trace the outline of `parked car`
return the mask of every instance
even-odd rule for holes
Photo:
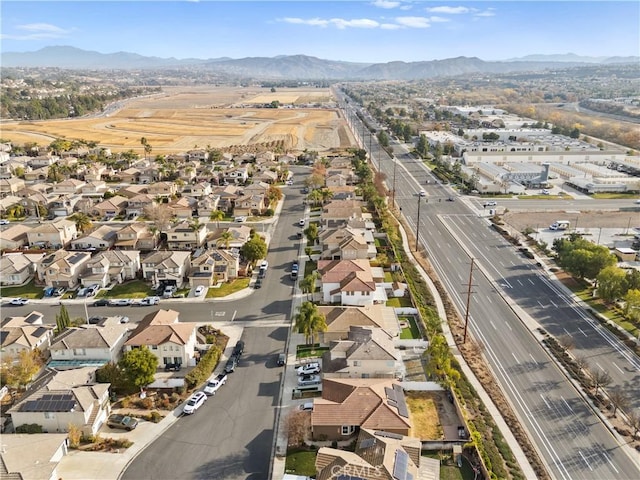
[[[129,317],[125,316],[121,316],[119,322],[119,323],[124,324],[129,322]]]
[[[205,287],[201,285],[195,288],[194,295],[197,296],[201,296],[205,291]]]
[[[223,373],[218,375],[214,378],[209,380],[203,390],[206,395],[214,395],[220,387],[226,383],[227,378],[226,374]]]
[[[159,304],[160,298],[161,297],[155,296],[150,296],[142,299],[134,303],[134,305],[141,306],[150,306]]]
[[[94,284],[88,287],[86,295],[89,296],[93,296],[100,290],[100,286],[98,284]]]
[[[167,363],[164,368],[165,372],[174,371],[180,371],[182,367],[181,364],[182,363]]]
[[[237,216],[239,217],[235,217],[234,221],[238,223],[242,223],[246,222],[247,217],[245,216]]]
[[[254,288],[256,289],[260,289],[262,285],[262,278],[258,278],[255,282],[254,284]]]
[[[54,295],[55,289],[54,287],[48,287],[44,289],[44,297],[50,297]]]
[[[92,325],[98,324],[102,321],[104,317],[93,316],[88,319],[88,323]]]
[[[111,301],[108,299],[98,299],[100,300],[96,300],[93,304],[93,306],[99,307],[102,306],[109,306],[111,305]]]
[[[419,193],[420,198],[421,197],[425,197],[426,195],[426,191],[423,189],[421,189]]]
[[[132,302],[130,299],[115,299],[111,301],[110,305],[113,306],[130,306]]]
[[[195,411],[203,405],[207,398],[206,394],[202,392],[195,392],[190,398],[187,402],[183,409],[183,413],[189,415],[195,413]]]
[[[238,357],[244,353],[245,344],[243,340],[238,340],[235,346],[234,347],[232,355]]]
[[[292,186],[293,184],[293,180],[288,180],[285,182],[287,186]]]
[[[61,287],[54,289],[54,296],[61,296],[66,292],[66,288],[62,287]]]
[[[263,260],[260,265],[259,268],[261,270],[265,270],[265,272],[268,268],[268,264],[269,265],[267,260]]]
[[[488,201],[484,203],[485,208],[486,207],[489,206],[497,206],[497,202],[495,201]]]
[[[322,382],[321,381],[320,375],[305,375],[298,378],[298,386],[303,386],[318,385]]]
[[[168,298],[172,297],[175,292],[177,291],[177,287],[174,285],[169,285],[165,286],[162,294],[163,298]]]
[[[228,374],[234,372],[236,367],[237,367],[238,362],[238,358],[237,357],[232,355],[228,360],[225,366],[224,371],[224,372]]]
[[[305,225],[305,219],[300,219],[299,222],[299,226],[301,226],[301,227]]]
[[[27,305],[29,303],[29,299],[20,297],[19,297],[11,300],[9,304],[19,306],[23,305]]]
[[[107,425],[112,428],[122,429],[130,431],[136,428],[138,424],[138,420],[136,418],[119,414],[113,414],[108,417],[107,421]]]
[[[0,225],[6,225],[10,224],[10,221],[6,219],[0,219]]]
[[[277,359],[277,366],[284,366],[286,363],[286,355],[283,353],[279,353]]]
[[[312,362],[301,366],[297,368],[297,374],[300,375],[307,375],[316,374],[320,372],[321,370],[320,364],[317,362]]]
[[[306,402],[298,406],[301,411],[312,411],[313,409],[313,402]]]

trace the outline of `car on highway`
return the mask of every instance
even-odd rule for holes
[[[320,364],[317,362],[312,362],[298,367],[296,371],[298,375],[305,375],[316,374],[320,372],[321,370]]]
[[[111,305],[111,301],[108,299],[98,299],[100,300],[96,300],[93,304],[93,306],[99,307],[104,306],[109,306]]]
[[[211,379],[209,379],[203,390],[205,394],[210,396],[215,394],[220,387],[226,383],[227,378],[227,374],[222,373]]]
[[[234,372],[238,364],[238,359],[239,358],[234,355],[232,355],[228,360],[224,368],[224,372],[228,374]]]
[[[10,301],[10,304],[16,306],[26,305],[29,303],[29,299],[20,297],[16,298],[15,298]]]
[[[115,299],[110,302],[111,307],[112,306],[129,306],[132,304],[132,300],[130,299]]]
[[[485,208],[486,207],[489,206],[497,206],[497,202],[495,201],[488,201],[484,203]]]
[[[113,414],[108,417],[107,421],[107,425],[112,428],[122,429],[125,430],[130,431],[136,428],[138,424],[138,420],[136,418],[124,415],[118,414]]]
[[[203,392],[197,392],[192,395],[183,408],[183,413],[189,415],[195,413],[203,404],[207,400],[207,395]]]
[[[447,201],[452,202],[454,202],[455,201],[453,197],[449,197],[448,196]]]
[[[205,291],[205,287],[202,285],[201,285],[195,288],[194,295],[197,296],[202,296],[202,295]]]

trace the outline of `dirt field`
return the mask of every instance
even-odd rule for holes
[[[636,212],[598,211],[582,211],[578,213],[569,214],[561,212],[537,212],[515,213],[509,212],[504,216],[504,220],[510,225],[516,228],[521,232],[527,227],[535,228],[538,227],[542,228],[551,224],[559,218],[568,219],[574,226],[576,217],[580,228],[617,228],[636,227],[640,226],[640,215]]]
[[[115,151],[142,150],[140,139],[145,136],[154,154],[176,153],[196,147],[233,148],[237,146],[261,145],[289,152],[298,152],[306,149],[319,151],[352,146],[353,139],[343,118],[334,110],[315,108],[301,108],[297,106],[330,101],[330,90],[314,88],[279,89],[275,92],[260,87],[246,88],[213,87],[183,88],[163,88],[164,95],[125,101],[121,109],[108,109],[106,115],[89,118],[35,122],[15,122],[2,124],[3,136],[18,144],[33,141],[41,145],[49,143],[56,138],[81,139],[96,142]],[[292,106],[296,108],[243,108],[245,104],[270,103],[275,100],[285,107]]]

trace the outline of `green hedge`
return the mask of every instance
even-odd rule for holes
[[[41,425],[37,424],[24,424],[19,426],[15,429],[16,433],[35,434],[39,433],[43,433],[43,428]]]
[[[213,345],[205,354],[195,368],[188,373],[185,377],[185,381],[188,387],[189,388],[193,388],[207,380],[210,376],[218,363],[222,353],[221,349]]]

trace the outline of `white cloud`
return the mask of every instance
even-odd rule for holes
[[[333,26],[339,29],[354,28],[377,28],[382,27],[380,23],[374,20],[368,19],[344,19],[340,18],[322,19],[318,18],[308,19],[295,18],[291,17],[287,17],[279,20],[286,23],[325,27]]]
[[[474,16],[479,17],[491,17],[495,16],[495,12],[493,8],[489,8],[488,10],[481,12],[475,14]]]
[[[400,2],[396,1],[386,0],[376,0],[372,2],[372,5],[379,8],[388,9],[396,8],[400,6]]]
[[[34,23],[30,24],[24,24],[15,26],[16,30],[27,32],[22,34],[4,34],[0,35],[0,38],[16,40],[29,40],[61,38],[67,36],[71,31],[56,26],[51,24],[43,23]]]
[[[329,21],[317,18],[311,19],[306,19],[287,17],[279,20],[286,23],[295,24],[325,27],[329,26]]]
[[[387,23],[382,23],[384,24],[380,24],[380,28],[384,30],[397,30],[402,28],[403,27],[397,24]]]
[[[426,9],[426,10],[432,13],[453,14],[463,14],[468,13],[471,11],[469,8],[461,6],[456,7],[448,6],[439,6],[435,7],[431,7]]]
[[[396,22],[400,25],[405,27],[414,28],[426,28],[430,27],[430,23],[428,18],[424,17],[396,17]]]
[[[449,22],[450,20],[450,19],[442,17],[436,16],[432,16],[428,17],[429,22],[434,23],[440,23]]]

